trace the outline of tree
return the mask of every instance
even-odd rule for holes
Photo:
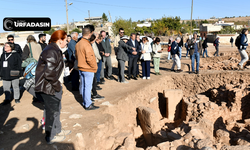
[[[131,19],[127,20],[124,19],[120,17],[120,18],[117,19],[117,17],[111,28],[113,33],[115,34],[113,35],[117,35],[119,32],[119,28],[123,28],[125,33],[125,35],[130,35],[131,33],[135,33],[136,25],[137,23],[136,22],[132,22],[132,20]]]
[[[108,18],[106,14],[104,12],[102,16],[103,23],[104,23],[109,20],[108,19]]]
[[[219,33],[222,34],[232,34],[236,32],[236,31],[233,27],[229,26],[226,26],[226,27],[222,29]]]
[[[73,32],[81,33],[82,31],[78,28],[73,29],[71,32],[70,30],[70,34]]]
[[[48,31],[44,31],[43,33],[51,35],[54,31],[55,33],[55,29],[53,28],[52,28]]]

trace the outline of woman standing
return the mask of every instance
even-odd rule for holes
[[[202,46],[204,50],[203,53],[203,57],[204,59],[204,54],[206,54],[206,57],[209,57],[207,53],[207,46],[208,48],[207,42],[207,38],[205,37],[204,36],[205,40],[203,42]]]
[[[117,52],[117,58],[116,56],[118,63],[118,67],[119,71],[118,76],[118,82],[124,83],[128,83],[129,82],[125,80],[124,74],[125,66],[125,62],[128,61],[128,53],[127,55],[128,49],[131,49],[136,50],[136,49],[130,46],[129,46],[126,44],[129,39],[128,36],[124,35],[118,43],[118,48],[116,54]]]
[[[142,72],[143,78],[141,79],[150,79],[150,63],[151,57],[150,52],[152,52],[152,49],[147,37],[143,37],[142,39],[141,48],[141,53],[142,53],[140,58],[141,60]]]
[[[161,54],[163,50],[161,47],[160,40],[160,38],[156,37],[156,38],[153,45],[153,50],[154,54],[153,58],[155,73],[157,75],[161,75],[159,71],[159,67]]]
[[[61,49],[65,47],[67,43],[67,35],[65,31],[61,30],[57,30],[52,34],[50,39],[49,44],[43,51],[40,56],[37,66],[35,76],[35,91],[40,93],[44,101],[46,114],[45,117],[45,132],[46,134],[45,139],[48,144],[51,144],[55,142],[59,142],[64,140],[66,135],[70,134],[71,132],[70,130],[66,130],[62,131],[61,129],[60,114],[61,103],[62,93],[62,88],[61,83],[59,80],[60,77],[64,68],[64,63]]]
[[[246,29],[243,29],[241,35],[240,44],[238,48],[239,52],[241,56],[241,61],[238,65],[240,70],[243,70],[243,64],[247,61],[248,61],[249,58],[247,53],[246,50],[246,49],[248,45],[248,40],[247,36],[248,32],[248,29],[244,28]]]
[[[30,50],[31,51],[34,59],[37,60],[38,60],[40,55],[42,51],[42,49],[40,45],[40,44],[37,43],[34,36],[33,35],[29,35],[27,38],[27,43],[24,48],[23,51],[22,56],[22,60],[24,60],[31,56]]]
[[[10,91],[11,85],[12,85],[14,93],[14,98],[16,103],[20,103],[19,99],[20,99],[19,79],[19,76],[20,78],[22,68],[21,67],[21,63],[22,63],[20,55],[13,49],[15,49],[15,45],[13,43],[9,42],[7,42],[4,47],[5,53],[4,52],[1,56],[0,67],[0,75],[3,81],[3,87],[5,95],[5,99],[3,103],[1,104],[5,105],[10,103],[11,101],[11,89]]]

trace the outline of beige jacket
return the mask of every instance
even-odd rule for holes
[[[153,48],[154,56],[152,57],[161,57],[161,53],[156,52],[159,51],[162,49],[160,43],[158,46],[155,42],[155,44],[153,44]]]
[[[92,49],[93,48],[96,59],[96,61],[98,64],[101,59],[102,59],[100,55],[99,50],[96,44],[96,43],[95,41],[92,45]]]
[[[42,54],[42,49],[40,44],[34,42],[30,42],[31,47],[33,56],[34,59],[37,60],[39,59],[41,52]],[[29,44],[26,45],[29,47]]]

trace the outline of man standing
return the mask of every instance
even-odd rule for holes
[[[234,40],[232,36],[230,39],[231,47],[233,47],[233,42]]]
[[[46,42],[46,34],[39,34],[38,38],[39,36],[39,42],[38,42],[41,46],[42,50],[48,45],[44,42]]]
[[[182,38],[178,37],[177,36],[176,41],[172,42],[171,47],[171,53],[173,60],[173,64],[171,70],[172,71],[174,71],[175,65],[177,65],[177,71],[175,72],[179,72],[177,73],[184,71],[182,70],[181,69],[181,63],[179,55],[179,47],[178,43],[182,40],[180,39]]]
[[[218,35],[214,42],[214,44],[216,51],[214,54],[215,57],[216,55],[216,53],[218,57],[219,55],[219,42],[220,44],[219,39],[220,37]]]
[[[93,33],[90,28],[86,27],[84,28],[83,29],[82,34],[83,36],[81,40],[76,44],[75,49],[76,58],[78,62],[78,67],[81,78],[80,94],[81,92],[83,99],[83,105],[86,110],[92,110],[100,108],[96,106],[95,107],[91,100],[91,93],[94,74],[97,70],[97,65],[95,55],[90,42],[89,41],[90,38]]]
[[[193,38],[190,40],[189,40],[188,44],[190,48],[191,63],[192,67],[192,72],[190,73],[194,73],[199,74],[199,66],[200,58],[200,54],[202,50],[202,42],[198,37],[197,39],[197,34],[196,32],[193,34]],[[194,67],[194,62],[196,58],[196,73]]]
[[[8,42],[14,43],[15,49],[14,49],[18,54],[19,52],[21,59],[22,57],[22,50],[20,45],[15,43],[14,42],[14,36],[12,35],[8,35],[7,38]],[[5,52],[3,47],[3,54]]]
[[[180,39],[182,40],[178,43],[179,49],[179,57],[181,61],[182,54],[183,40],[183,38]]]
[[[110,42],[108,37],[106,37],[106,32],[102,30],[100,33],[102,36],[102,41],[101,43],[103,47],[105,53],[103,57],[103,64],[102,66],[103,68],[101,72],[101,78],[104,78],[104,75],[108,76],[106,77],[108,80],[112,80],[114,79],[112,75],[112,68],[111,53],[111,47]],[[104,65],[105,67],[106,72],[104,74]]]
[[[69,60],[69,69],[72,70],[70,69],[74,68],[74,64],[76,59],[75,56],[75,48],[78,38],[78,33],[76,32],[72,32],[71,35],[72,39],[68,44],[68,48],[67,52],[68,50]],[[72,90],[74,91],[78,91],[79,89],[79,74],[78,70],[74,69],[73,69],[70,74],[72,86]]]
[[[136,50],[130,49],[129,49],[128,53],[129,61],[128,65],[129,64],[128,76],[128,80],[130,80],[130,77],[131,79],[133,74],[133,79],[136,80],[137,80],[136,74],[137,66],[137,61],[139,57],[139,53],[141,49],[140,50],[140,46],[137,40],[135,39],[136,37],[135,33],[131,33],[130,39],[127,43],[127,45],[131,46],[132,47],[136,48]]]
[[[120,28],[119,31],[119,35],[116,36],[114,40],[114,49],[116,53],[118,50],[119,43],[117,42],[119,42],[121,37],[123,37],[124,33],[124,29],[122,28]]]

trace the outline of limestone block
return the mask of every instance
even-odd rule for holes
[[[199,123],[200,128],[204,129],[203,130],[210,139],[214,139],[213,138],[214,125],[213,122],[209,121],[211,120],[205,119],[201,119]]]
[[[164,90],[163,94],[166,99],[166,112],[167,110],[166,114],[167,118],[171,121],[174,121],[175,117],[175,115],[179,115],[175,113],[181,110],[177,110],[181,108],[177,108],[177,106],[181,101],[183,97],[183,91],[179,89],[172,89],[170,90]]]
[[[209,139],[202,139],[198,141],[196,145],[197,148],[200,149],[204,148],[205,147],[213,147],[213,142]]]
[[[157,145],[157,147],[161,150],[169,150],[170,144],[170,142],[168,141],[166,142],[164,142]]]
[[[228,133],[227,131],[220,129],[219,128],[216,132],[216,137],[218,141],[224,144],[229,145],[230,137],[229,131]]]
[[[131,136],[130,136],[126,138],[124,142],[124,146],[126,149],[127,150],[134,150],[136,146],[136,144],[135,139]]]

